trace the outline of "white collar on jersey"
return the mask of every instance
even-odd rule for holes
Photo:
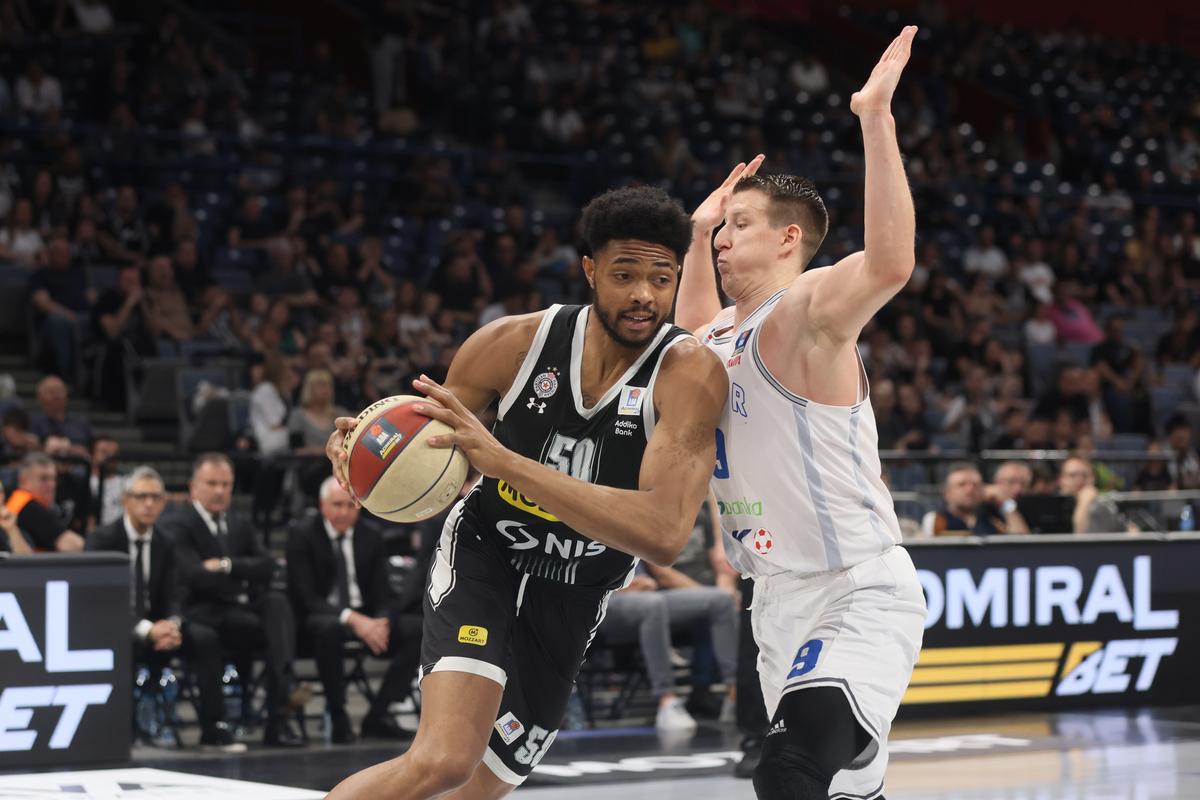
[[[621,389],[638,371],[667,334],[672,326],[668,323],[663,323],[655,336],[640,356],[627,370],[605,393],[592,408],[588,409],[583,406],[581,383],[581,367],[585,336],[590,306],[585,305],[578,313],[571,349],[570,377],[572,393],[576,411],[583,419],[589,419],[614,399]]]

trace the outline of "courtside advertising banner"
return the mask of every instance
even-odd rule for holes
[[[122,761],[129,759],[131,739],[131,631],[128,558],[120,553],[79,553],[0,558],[0,769]]]
[[[907,544],[924,590],[929,611],[921,654],[900,711],[907,715],[1019,709],[1059,710],[1106,706],[1171,705],[1200,702],[1200,684],[1195,678],[1200,648],[1200,536],[1111,536],[968,537]]]

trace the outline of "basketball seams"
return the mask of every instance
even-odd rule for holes
[[[425,498],[433,491],[437,488],[446,473],[452,466],[454,462],[454,456],[459,450],[458,446],[456,445],[448,451],[449,456],[447,459],[442,471],[431,483],[428,488],[417,498],[405,505],[393,510],[374,512],[381,515],[398,513],[420,503]]]
[[[389,456],[388,460],[381,462],[382,466],[363,497],[359,498],[362,501],[368,500],[371,494],[388,469],[408,446],[433,420],[429,418],[410,434],[406,434],[405,441],[402,442],[400,447],[395,449]],[[381,414],[367,424],[371,424],[384,415]]]

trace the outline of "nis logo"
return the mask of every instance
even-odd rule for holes
[[[923,649],[906,702],[932,702],[1058,695],[1105,694],[1149,690],[1163,659],[1176,653],[1177,637],[1133,637],[1104,641],[1084,641],[1102,638],[1087,632],[1090,625],[1130,624],[1133,632],[1172,631],[1179,627],[1179,611],[1152,608],[1152,563],[1150,555],[1132,558],[1132,586],[1127,584],[1116,564],[1100,565],[1088,583],[1079,567],[1053,566],[985,569],[977,583],[969,569],[949,569],[943,575],[927,570],[917,570],[928,603],[927,630],[940,624],[950,631],[966,628],[1044,628],[1031,644]],[[995,684],[997,676],[1013,682]]]

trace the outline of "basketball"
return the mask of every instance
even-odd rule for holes
[[[343,445],[348,457],[344,467],[353,494],[365,508],[381,518],[399,522],[415,522],[438,514],[454,501],[468,475],[468,460],[460,448],[433,448],[426,443],[427,437],[454,432],[450,426],[414,411],[414,404],[428,399],[410,395],[398,395],[376,402],[364,410],[357,418],[355,427],[345,439]]]

